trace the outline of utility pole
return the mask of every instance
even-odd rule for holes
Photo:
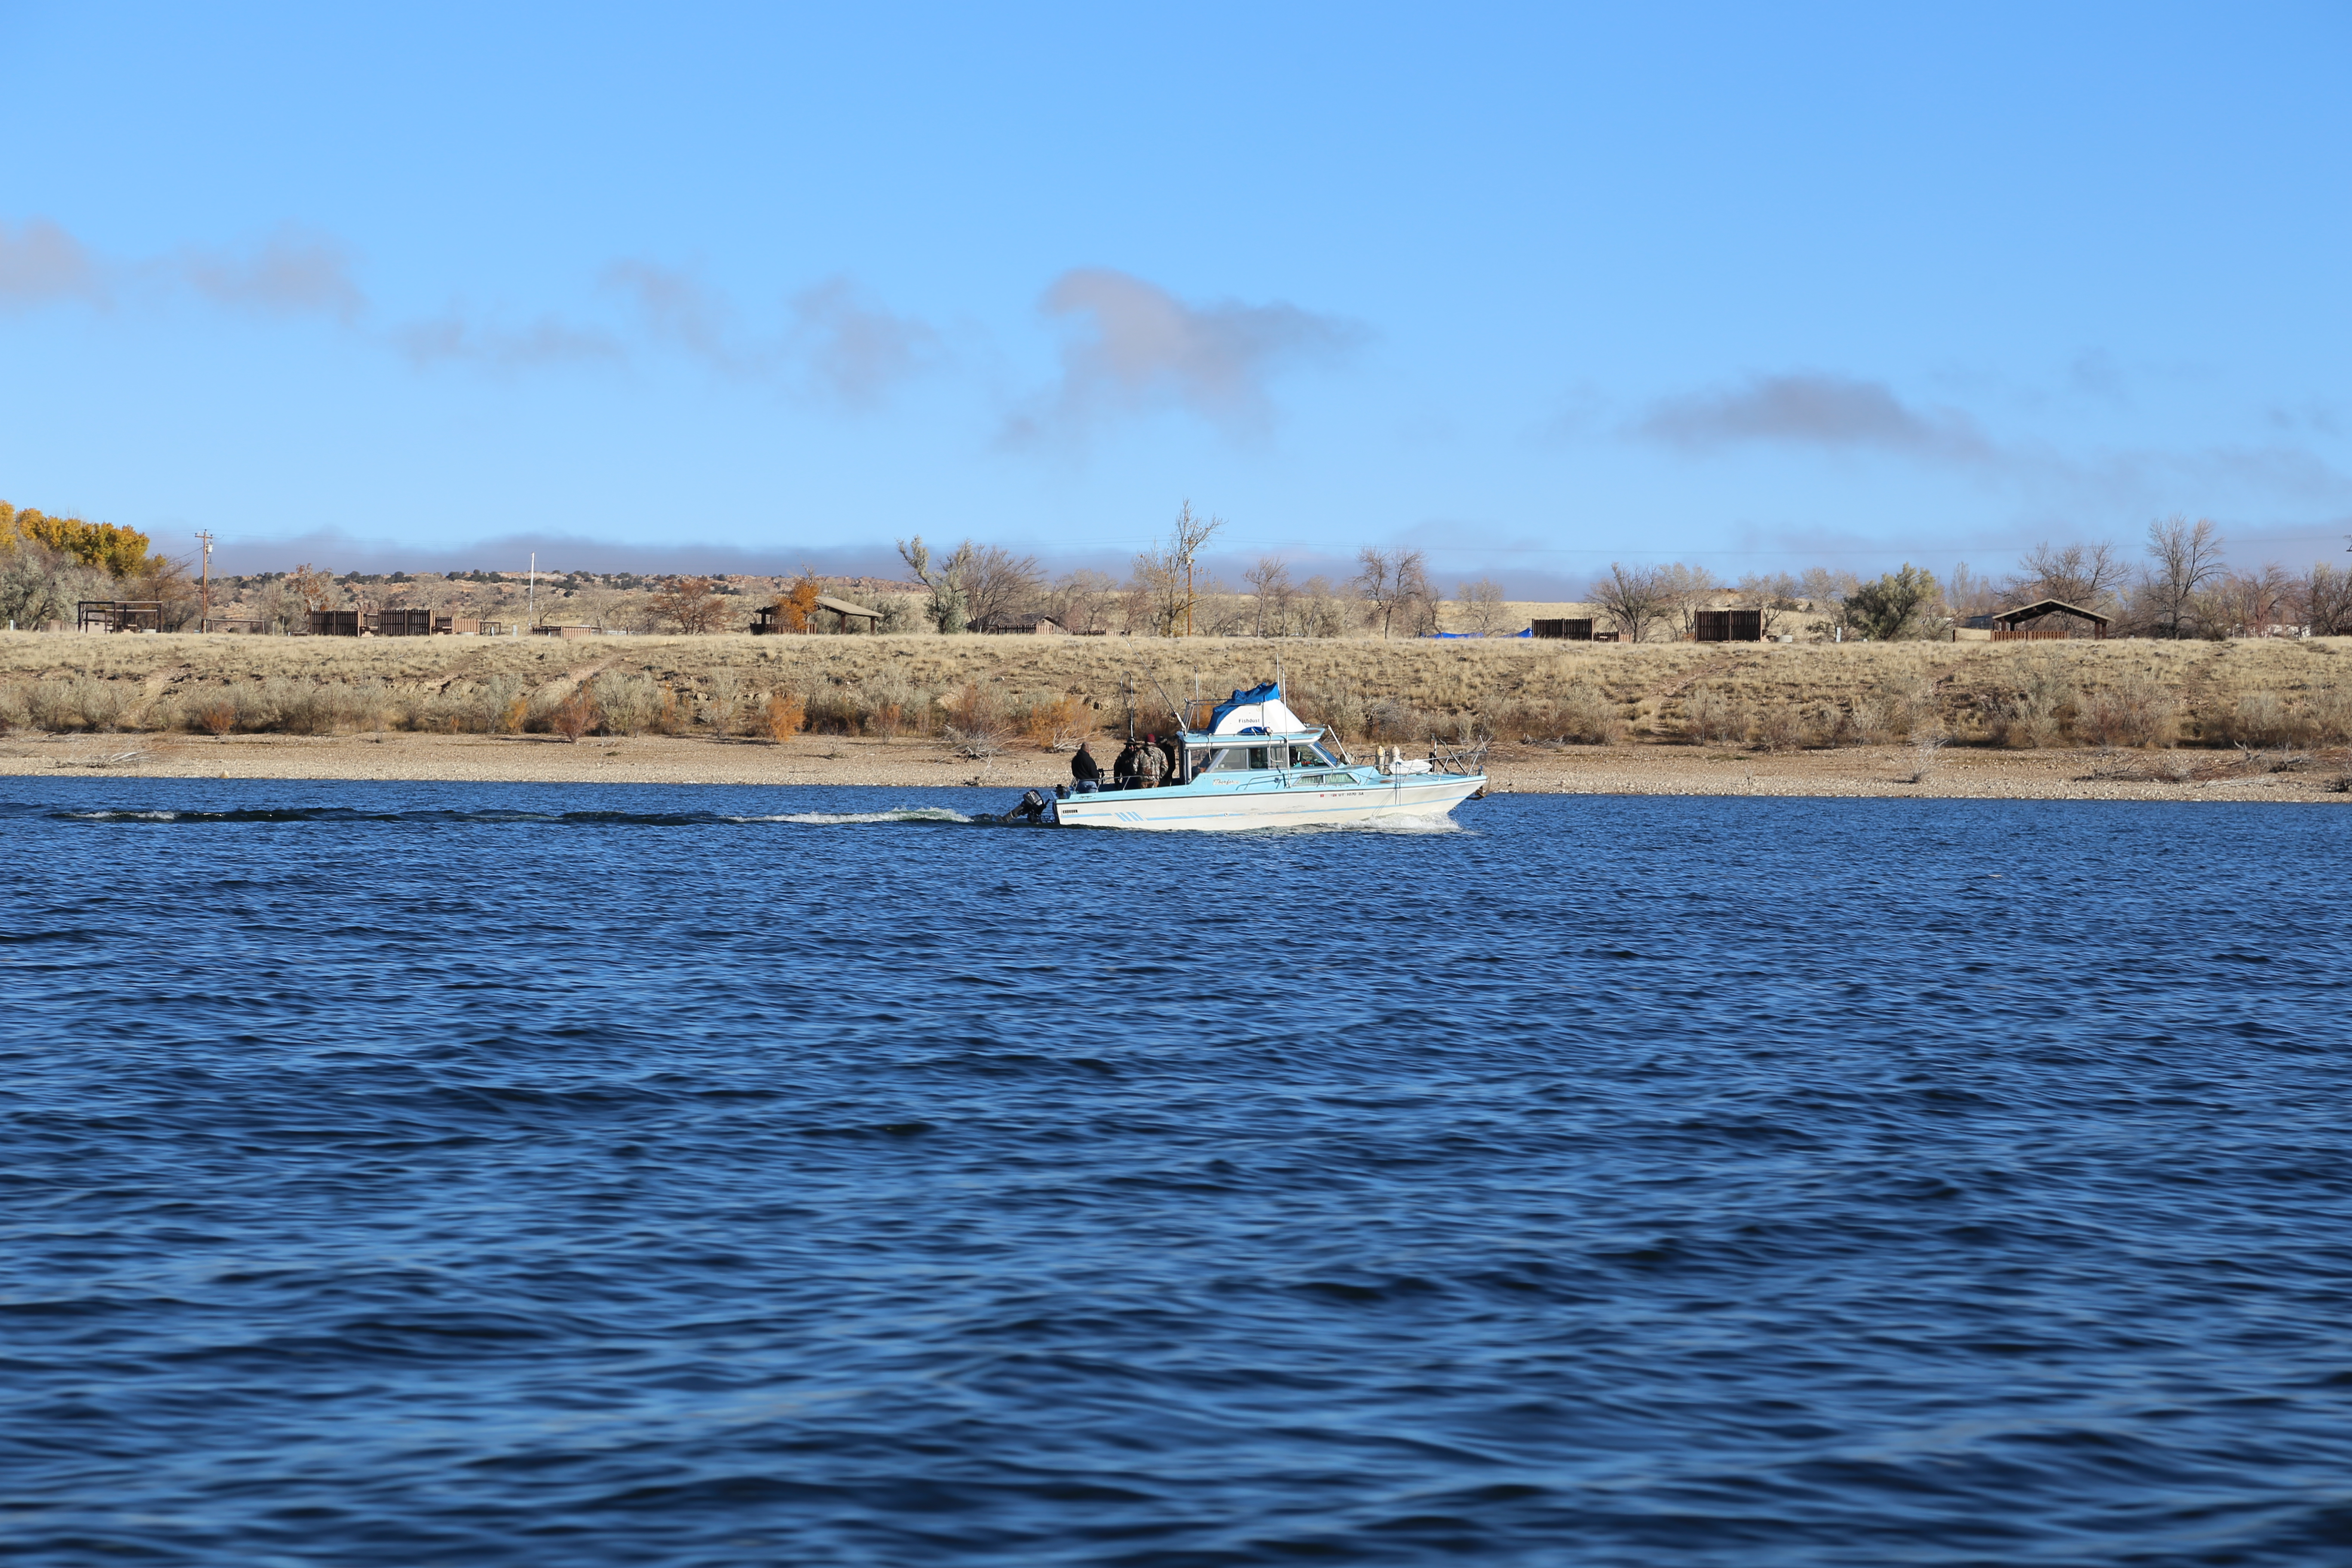
[[[205,622],[209,617],[209,563],[213,549],[214,536],[210,531],[200,531],[194,535],[202,543],[202,573],[200,595],[200,612],[199,631],[205,630]]]
[[[530,555],[530,565],[527,588],[527,610],[526,627],[535,627],[535,552]]]

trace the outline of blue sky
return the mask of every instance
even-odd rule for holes
[[[2352,522],[2352,6],[1027,7],[0,6],[9,102],[0,148],[0,496],[178,536],[212,528],[230,565],[498,565],[533,542],[557,563],[877,566],[914,531],[1114,564],[1163,527],[1181,500],[1225,518],[1234,554],[1280,550],[1309,567],[1368,543],[1422,545],[1445,581],[1490,571],[1524,593],[1578,584],[1612,558],[1701,559],[1725,574],[1817,563],[2003,567],[2037,539],[2137,539],[2158,515],[2213,516],[2242,562],[2339,554]]]

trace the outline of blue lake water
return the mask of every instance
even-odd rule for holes
[[[16,1564],[1594,1563],[1730,1565],[2352,1563],[2352,1030],[2347,1024],[2352,813],[2315,806],[1502,796],[1463,807],[1458,832],[1138,837],[958,824],[1016,792],[0,780],[0,1549]]]

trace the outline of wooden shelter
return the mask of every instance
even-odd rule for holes
[[[2070,617],[2091,624],[2095,638],[2105,639],[2111,620],[2108,616],[2052,597],[2000,613],[1990,617],[1993,640],[2061,640],[2072,635],[2069,627],[2028,627],[2025,624],[2053,616]]]
[[[1699,642],[1761,642],[1764,638],[1762,612],[1758,609],[1739,609],[1697,610],[1694,617],[1694,640]]]
[[[849,631],[854,621],[863,620],[866,624],[863,629],[868,632],[877,631],[882,613],[853,603],[828,595],[820,595],[815,602],[815,611],[828,612],[836,617],[835,630]],[[772,605],[756,609],[749,630],[751,635],[777,635],[785,632],[779,605]],[[815,616],[813,613],[809,631],[816,630]]]
[[[83,632],[161,632],[162,600],[142,601],[78,601],[78,629]]]
[[[1594,620],[1590,617],[1576,618],[1536,619],[1530,623],[1533,638],[1543,639],[1594,641]]]

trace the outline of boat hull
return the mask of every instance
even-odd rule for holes
[[[1060,826],[1160,831],[1232,831],[1274,827],[1363,824],[1392,819],[1442,817],[1486,785],[1485,777],[1438,773],[1384,778],[1376,784],[1353,784],[1340,786],[1204,790],[1190,787],[1074,795],[1054,804]]]

